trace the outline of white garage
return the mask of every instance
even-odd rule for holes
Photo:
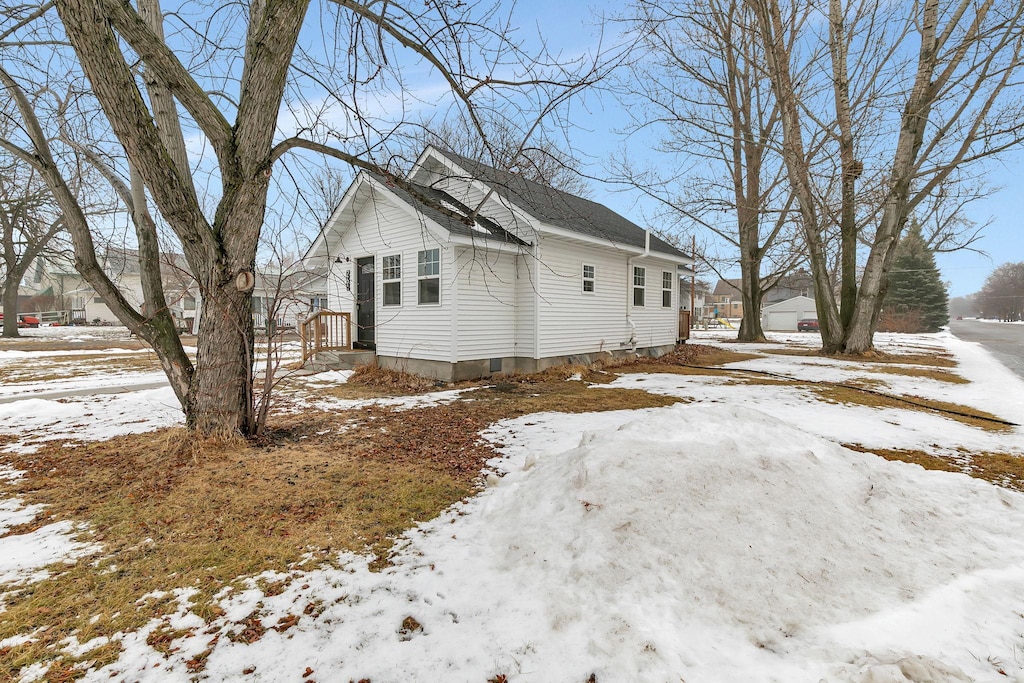
[[[804,296],[798,296],[762,308],[762,326],[765,331],[796,331],[798,320],[809,318],[817,319],[817,312],[814,299]]]

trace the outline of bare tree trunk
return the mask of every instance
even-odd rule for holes
[[[4,280],[3,303],[4,312],[2,337],[12,338],[19,337],[20,333],[18,327],[18,302],[19,282],[22,275],[14,271],[8,270],[5,275]]]
[[[756,208],[738,206],[740,219],[739,233],[741,276],[741,293],[743,301],[743,313],[737,339],[742,342],[762,342],[766,340],[762,327],[760,316],[763,297],[760,273],[761,260],[757,242],[758,234],[758,212]]]
[[[845,338],[844,349],[847,353],[864,353],[873,348],[873,337],[877,320],[884,298],[887,274],[895,254],[900,234],[907,220],[911,185],[935,95],[937,84],[932,80],[936,65],[937,43],[938,0],[926,0],[922,6],[919,27],[921,39],[914,85],[902,114],[901,126],[890,175],[890,190],[866,265],[856,306]]]
[[[187,425],[204,433],[227,435],[233,433],[250,434],[254,425],[252,389],[253,381],[252,370],[254,335],[251,311],[251,292],[239,292],[229,269],[222,262],[209,269],[211,276],[203,285],[203,292],[212,292],[213,296],[205,297],[198,335],[198,352],[195,377],[184,407]]]
[[[817,210],[803,137],[800,109],[791,71],[790,56],[784,38],[787,32],[778,3],[771,0],[748,0],[754,8],[765,46],[765,54],[768,71],[779,106],[783,132],[782,154],[799,209],[812,274],[823,352],[837,353],[842,347],[844,329],[839,314],[828,269],[828,260],[820,231],[821,221]]]
[[[830,48],[832,60],[834,102],[838,132],[838,144],[840,155],[841,193],[840,225],[841,245],[840,272],[840,319],[843,330],[848,328],[853,317],[857,298],[857,240],[858,228],[855,215],[855,196],[854,187],[856,179],[860,174],[855,158],[847,58],[848,49],[841,0],[829,0]]]

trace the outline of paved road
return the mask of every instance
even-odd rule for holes
[[[978,342],[995,355],[1002,363],[1019,376],[1024,377],[1024,325],[1018,324],[1005,324],[982,322],[975,320],[952,320],[950,324],[950,329],[954,335],[964,340]]]

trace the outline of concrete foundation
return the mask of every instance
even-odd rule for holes
[[[321,351],[305,363],[305,367],[316,371],[333,370],[348,370],[360,365],[374,363],[375,355],[373,351]]]
[[[601,358],[622,358],[633,354],[628,350],[611,351],[548,357],[539,359],[519,357],[505,357],[490,359],[470,360],[451,363],[403,357],[377,356],[376,361],[378,366],[419,375],[444,382],[455,382],[516,372],[529,374],[542,371],[548,368],[561,365],[589,365]],[[677,347],[672,344],[655,347],[638,348],[635,354],[656,358],[671,352]]]

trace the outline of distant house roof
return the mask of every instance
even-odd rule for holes
[[[512,172],[500,170],[454,153],[434,148],[437,152],[468,172],[472,178],[494,188],[496,194],[511,203],[552,226],[625,245],[644,248],[647,231],[603,205],[525,178]],[[650,250],[675,256],[688,257],[683,252],[652,233],[650,237]]]
[[[742,283],[741,279],[738,278],[734,279],[719,279],[712,294],[716,296],[737,296],[741,295],[741,291],[740,287]]]

